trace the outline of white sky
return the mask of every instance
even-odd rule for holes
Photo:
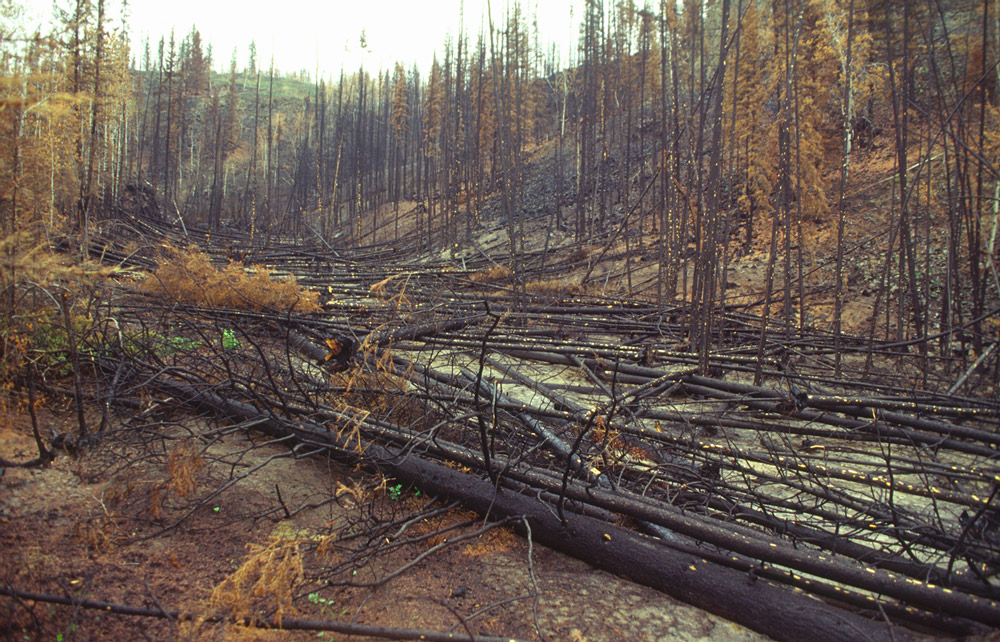
[[[366,70],[391,69],[397,60],[409,68],[415,62],[426,72],[435,51],[442,53],[446,34],[458,34],[461,0],[129,0],[133,55],[140,60],[143,40],[149,38],[153,52],[161,35],[168,39],[173,26],[178,41],[196,25],[205,44],[213,44],[214,67],[219,70],[227,71],[234,46],[237,50],[237,63],[240,70],[246,65],[249,42],[255,41],[259,67],[267,68],[273,49],[275,66],[283,72],[308,71],[311,76],[319,63],[321,77],[338,76],[341,67],[351,73],[363,63]],[[530,16],[537,16],[543,54],[548,52],[549,43],[556,43],[563,58],[575,51],[583,0],[522,0],[522,9]],[[470,35],[470,45],[474,45],[486,12],[487,0],[464,0],[465,32]],[[33,31],[37,22],[51,15],[53,0],[20,0],[27,9],[23,27]],[[111,26],[120,25],[120,0],[106,0]],[[499,28],[509,0],[491,0],[495,23]],[[364,28],[369,50],[361,51],[360,34]],[[70,7],[74,0],[54,0],[62,6]],[[42,16],[33,23],[31,16]]]

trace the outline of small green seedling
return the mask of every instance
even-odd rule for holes
[[[240,347],[241,341],[236,336],[234,330],[225,327],[222,332],[222,346],[224,350],[232,350]]]
[[[333,605],[333,600],[328,599],[320,596],[318,592],[308,593],[307,598],[310,603],[321,606],[321,613],[326,613],[326,608]]]
[[[398,483],[388,487],[389,495],[392,500],[398,500],[403,496],[404,488],[402,483]],[[421,491],[417,488],[413,488],[414,497],[420,497]]]

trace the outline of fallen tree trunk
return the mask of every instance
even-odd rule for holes
[[[523,517],[532,537],[546,545],[608,571],[663,592],[779,640],[838,641],[846,639],[889,640],[912,639],[904,631],[764,581],[754,581],[751,575],[713,564],[700,557],[672,549],[638,533],[590,517],[564,512],[565,522],[555,515],[553,506],[509,490],[497,492],[491,483],[414,456],[398,457],[379,444],[367,443],[358,452],[357,447],[323,426],[296,421],[293,426],[272,417],[263,417],[254,407],[179,383],[160,379],[159,383],[178,397],[236,421],[255,421],[255,428],[276,436],[293,435],[303,442],[376,465],[388,475],[419,485],[424,492],[456,499],[472,510],[493,519],[510,516]],[[1000,620],[1000,610],[985,614],[985,620]],[[983,622],[983,612],[976,618]]]
[[[362,342],[363,346],[372,347],[405,340],[412,340],[442,332],[458,330],[486,318],[485,313],[450,319],[424,324],[403,326],[399,328],[374,331],[368,334]]]
[[[491,519],[510,516],[524,516],[534,540],[602,569],[665,593],[684,602],[721,616],[778,640],[798,641],[809,639],[815,642],[852,639],[881,640],[909,640],[911,636],[895,627],[873,621],[764,581],[755,581],[749,575],[711,563],[699,557],[675,551],[635,532],[585,516],[566,512],[564,524],[549,507],[529,497],[510,491],[496,493],[490,483],[430,462],[409,457],[392,474],[410,478],[426,492],[459,500],[467,507]]]

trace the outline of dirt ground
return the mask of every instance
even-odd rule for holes
[[[475,518],[457,509],[419,519],[439,505],[413,490],[374,481],[372,475],[315,457],[296,459],[281,445],[266,444],[241,429],[207,424],[194,416],[150,417],[108,434],[99,445],[75,456],[64,451],[46,468],[5,468],[0,486],[0,582],[15,589],[202,614],[229,612],[251,603],[266,611],[281,607],[285,616],[462,633],[465,626],[474,633],[532,639],[588,641],[637,640],[762,640],[767,638],[655,591],[622,580],[498,528],[464,540],[462,536],[483,526],[476,522],[442,533],[441,528]],[[191,623],[126,616],[0,597],[0,635],[9,640],[343,640],[364,638],[305,631],[254,631],[225,624]],[[435,546],[434,553],[380,586],[323,586],[323,579],[332,579],[325,564],[350,556],[350,538],[324,558],[315,549],[324,539],[385,523],[397,524],[417,515],[402,546],[356,562],[348,573],[354,583],[370,582],[402,567]],[[265,589],[263,581],[239,583],[253,547],[256,552],[270,545],[301,565],[296,572]],[[5,459],[23,461],[37,455],[26,418],[15,414],[0,433],[0,451]],[[59,432],[72,430],[73,415],[42,413],[40,423]]]

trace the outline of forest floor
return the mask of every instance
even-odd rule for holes
[[[46,593],[145,607],[177,609],[201,616],[217,612],[220,602],[212,594],[251,557],[250,547],[292,540],[316,541],[352,523],[363,523],[370,509],[385,519],[421,513],[437,506],[423,498],[393,490],[392,480],[373,485],[370,474],[317,458],[295,460],[280,445],[255,444],[240,430],[221,433],[203,457],[191,495],[201,498],[207,489],[221,487],[233,471],[257,470],[208,501],[190,501],[174,493],[155,500],[150,488],[169,488],[172,478],[169,462],[148,445],[137,444],[123,431],[111,436],[97,449],[76,457],[61,450],[48,468],[6,468],[0,487],[0,580],[5,585]],[[464,634],[463,621],[477,634],[529,639],[581,641],[729,640],[751,642],[768,638],[658,592],[595,569],[582,562],[527,541],[502,528],[444,547],[382,586],[321,589],[298,596],[287,616]],[[0,635],[9,640],[359,640],[368,638],[310,631],[260,631],[228,624],[183,622],[108,614],[101,611],[2,599]],[[411,561],[449,536],[443,535],[381,554],[356,572],[359,582],[369,582]],[[35,448],[26,416],[14,414],[0,432],[0,452],[11,459],[30,459]],[[174,426],[165,435],[177,439],[220,432],[196,416],[174,413],[155,422]],[[458,523],[450,537],[477,531],[475,516],[458,508],[430,518],[435,528]],[[44,412],[39,421],[59,432],[73,432],[74,414]],[[169,523],[194,510],[174,528],[160,532],[150,524]],[[320,568],[305,568],[306,576],[321,574]]]

